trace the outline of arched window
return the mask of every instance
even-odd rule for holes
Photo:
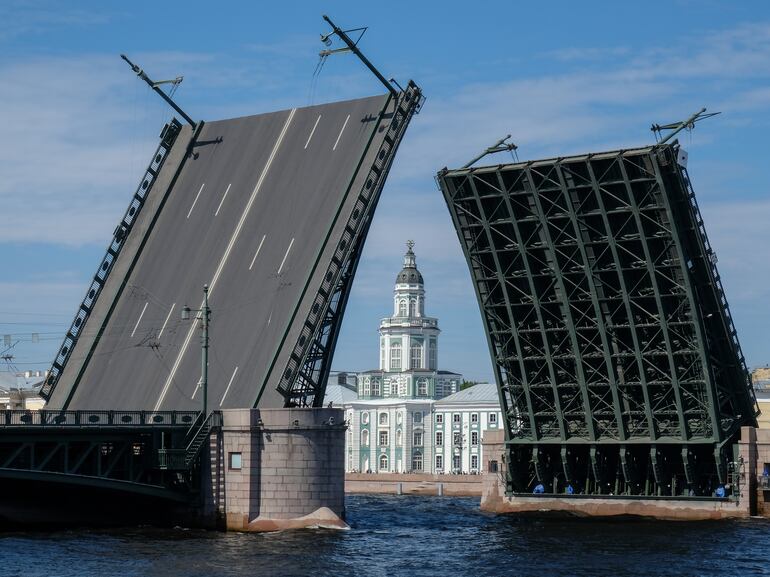
[[[401,370],[401,342],[392,342],[390,349],[390,370]]]
[[[414,452],[412,459],[412,471],[422,471],[423,467],[423,457],[421,452]]]
[[[371,396],[379,397],[381,394],[381,389],[380,382],[378,378],[373,378],[371,382]]]
[[[384,454],[380,456],[379,461],[379,470],[382,471],[387,471],[388,469],[388,459],[387,455]]]
[[[416,307],[417,303],[415,299],[410,299],[409,306],[409,314],[412,318],[413,317],[417,316]]]
[[[422,343],[418,342],[414,342],[409,346],[411,346],[410,355],[410,365],[411,369],[422,369]]]
[[[398,316],[402,317],[406,317],[408,312],[408,305],[406,300],[404,299],[403,299],[399,301],[399,312]]]
[[[362,446],[369,446],[369,431],[367,430],[363,430],[361,436],[361,442]]]

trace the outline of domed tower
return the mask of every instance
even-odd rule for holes
[[[437,339],[440,332],[436,318],[425,316],[425,295],[423,278],[416,265],[415,255],[413,251],[414,243],[411,239],[408,243],[402,270],[397,275],[395,284],[392,316],[382,319],[379,330],[380,336],[380,370],[384,372],[435,372],[437,367]]]

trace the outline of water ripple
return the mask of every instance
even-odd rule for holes
[[[557,577],[611,575],[615,577],[638,576],[739,576],[770,575],[770,555],[766,546],[770,538],[770,522],[760,520],[701,523],[518,518],[480,513],[477,499],[400,496],[352,496],[346,501],[351,532],[313,530],[263,534],[220,533],[195,530],[138,528],[109,531],[84,530],[46,533],[19,533],[0,536],[0,576],[51,576],[201,576],[333,576],[414,577],[441,575],[481,577],[488,576]]]

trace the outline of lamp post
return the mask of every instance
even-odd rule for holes
[[[196,318],[201,320],[201,379],[200,384],[202,389],[203,403],[203,412],[204,418],[208,416],[207,398],[208,370],[208,356],[209,340],[208,331],[210,316],[210,309],[208,305],[208,295],[209,289],[208,285],[204,285],[203,289],[204,295],[203,305],[201,309],[192,309],[186,305],[182,308],[181,315],[182,320],[189,320],[191,311],[193,310],[197,313]]]

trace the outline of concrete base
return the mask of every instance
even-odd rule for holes
[[[225,530],[244,531],[270,531],[311,527],[346,528],[344,501],[344,460],[345,426],[343,409],[243,409],[223,411],[223,426],[221,431],[210,438],[211,466],[204,474],[204,516]]]
[[[558,515],[582,517],[631,517],[695,521],[750,517],[748,511],[740,506],[738,502],[728,501],[677,499],[631,499],[619,497],[581,497],[519,496],[507,497],[499,486],[484,493],[481,504],[481,510],[500,514],[511,513],[519,514]]]

